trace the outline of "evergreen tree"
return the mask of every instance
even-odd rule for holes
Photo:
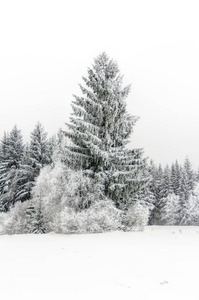
[[[35,169],[35,173],[38,175],[41,168],[47,164],[48,164],[51,162],[51,158],[49,156],[49,147],[47,139],[47,134],[44,130],[43,126],[38,122],[35,127],[35,128],[31,134],[30,149],[30,158],[32,162],[32,164]]]
[[[13,129],[11,131],[9,135],[8,142],[8,158],[10,162],[9,166],[14,165],[17,167],[18,167],[22,157],[24,148],[22,135],[20,130],[18,130],[16,124]]]
[[[148,168],[151,178],[149,188],[150,186],[150,190],[153,194],[156,200],[158,197],[158,185],[157,183],[158,179],[157,168],[153,160],[151,160]]]
[[[171,171],[171,178],[173,190],[175,194],[175,195],[179,195],[180,191],[180,187],[182,174],[182,169],[177,160],[176,160],[175,164],[172,164]]]
[[[0,146],[0,197],[3,195],[6,190],[6,177],[5,175],[7,170],[8,158],[9,158],[8,153],[8,133],[7,135],[4,131],[4,135],[1,141]]]
[[[125,148],[132,132],[137,118],[127,113],[125,100],[128,95],[130,90],[130,86],[122,88],[122,77],[119,73],[118,65],[104,53],[103,53],[95,59],[93,67],[88,69],[88,78],[83,77],[86,87],[80,86],[83,97],[74,96],[75,99],[72,104],[73,112],[68,125],[69,131],[65,132],[66,136],[69,137],[73,144],[67,147],[67,154],[70,158],[70,164],[77,169],[81,168],[101,181],[105,195],[111,198],[119,206],[124,205],[134,197],[134,196],[145,183],[146,179],[141,176],[141,171],[145,166],[145,160],[142,159],[142,151],[138,149],[129,150]]]
[[[196,175],[192,168],[191,164],[188,157],[187,156],[184,162],[184,168],[183,168],[187,178],[188,189],[189,191],[193,191],[196,185]]]
[[[70,165],[71,167],[71,164],[69,164],[69,160],[67,156],[65,155],[66,151],[66,147],[70,144],[71,144],[69,139],[66,137],[64,132],[62,131],[64,130],[59,129],[59,130],[56,137],[56,147],[55,145],[54,150],[52,158],[53,162],[57,161],[61,161],[65,163],[66,165]]]
[[[38,176],[41,168],[45,165],[51,162],[51,158],[53,149],[53,138],[49,142],[47,139],[47,132],[46,134],[42,126],[39,122],[31,134],[31,140],[30,145],[23,146],[22,137],[20,130],[18,130],[16,126],[13,129],[9,134],[5,134],[1,142],[0,155],[1,160],[0,167],[0,211],[6,211],[18,201],[24,201],[30,199],[32,189],[34,185],[36,177]]]
[[[152,211],[151,212],[149,220],[150,225],[159,225],[160,223],[161,216],[161,212],[164,202],[163,204],[162,197],[162,191],[163,173],[162,166],[160,165],[157,167],[153,162],[150,163],[150,169],[149,167],[150,173],[152,178],[149,187],[150,185],[150,189],[154,196],[154,201],[153,203],[154,207]]]
[[[156,182],[156,199],[159,200],[162,198],[162,191],[163,175],[163,170],[161,164],[159,164],[158,168],[155,175],[156,177],[155,176]]]
[[[149,180],[147,184],[136,193],[136,198],[135,200],[143,207],[148,209],[148,215],[147,213],[148,219],[148,224],[152,225],[153,223],[153,212],[155,207],[154,205],[156,200],[153,192],[152,191],[154,187],[154,182],[151,172],[152,174],[152,168],[155,168],[153,161],[151,161],[149,166],[147,166],[147,168],[143,173],[143,177],[148,178],[149,178]]]
[[[53,138],[47,141],[47,133],[45,133],[44,129],[40,123],[37,123],[34,130],[31,134],[31,138],[30,145],[26,145],[22,159],[18,182],[19,182],[19,187],[16,195],[18,200],[23,201],[30,199],[32,189],[35,185],[35,181],[40,172],[41,168],[51,162],[51,157],[54,149],[55,139]]]
[[[157,217],[158,217],[156,221],[158,225],[164,225],[164,221],[165,207],[167,205],[168,197],[173,191],[171,179],[171,171],[168,165],[166,165],[162,174],[162,178],[159,187],[159,198],[156,205],[156,213]]]
[[[17,201],[22,201],[22,202],[27,200],[30,199],[31,195],[31,191],[34,185],[35,177],[35,173],[30,156],[30,148],[28,144],[24,147],[24,151],[23,156],[21,162],[21,166],[19,170],[18,179],[18,187],[19,185],[16,195]]]
[[[161,213],[162,219],[162,224],[165,225],[178,225],[179,217],[178,219],[179,211],[179,196],[178,196],[173,193],[171,194],[170,192],[166,198],[164,202],[165,202],[165,204],[163,208]]]
[[[11,132],[7,135],[4,134],[1,144],[1,154],[0,179],[0,187],[1,191],[0,198],[0,211],[7,211],[18,200],[16,196],[19,185],[18,179],[19,177],[19,172],[24,149],[21,132],[15,125]]]
[[[181,223],[184,225],[190,225],[199,226],[199,185],[198,183],[193,192],[189,197],[188,201],[186,203],[185,212],[184,217]]]
[[[174,191],[173,190],[171,178],[171,171],[168,165],[167,164],[164,170],[161,184],[161,198],[165,198],[170,194]]]
[[[36,199],[36,201],[34,200],[30,201],[30,205],[27,208],[25,212],[25,216],[28,221],[26,225],[26,233],[42,234],[46,233],[45,221],[44,220],[42,209],[41,201],[40,199]]]
[[[186,158],[184,162],[184,165],[182,171],[180,186],[180,193],[179,191],[180,199],[180,205],[181,205],[180,209],[179,218],[179,222],[180,224],[184,224],[186,221],[188,217],[187,212],[187,207],[189,199],[193,193],[194,187],[195,189],[196,181],[194,172],[192,169],[190,162],[188,158]]]
[[[199,166],[196,174],[196,181],[198,184],[199,181]]]
[[[0,163],[3,162],[7,161],[9,157],[8,150],[8,135],[5,131],[4,134],[0,144]]]
[[[21,163],[21,167],[19,171],[18,178],[18,188],[17,192],[15,196],[17,200],[24,201],[29,200],[31,197],[32,190],[35,184],[35,181],[38,176],[40,172],[41,168],[52,162],[51,157],[54,149],[55,139],[53,138],[47,141],[47,134],[44,130],[43,126],[39,123],[37,123],[31,135],[30,145],[26,145],[22,159]],[[26,228],[27,232],[40,233],[44,233],[45,229],[43,225],[43,221],[42,210],[40,204],[39,198],[31,202],[30,206],[27,207],[26,216],[23,216],[28,220]]]
[[[48,139],[47,142],[46,153],[48,158],[48,162],[47,164],[51,163],[52,161],[52,157],[57,148],[58,143],[57,138],[57,137],[58,136],[54,135]]]

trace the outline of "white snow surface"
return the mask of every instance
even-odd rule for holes
[[[199,227],[165,227],[151,226],[145,228],[143,232],[114,232],[99,234],[75,235],[61,235],[57,234],[0,236],[0,299],[18,299],[22,300],[51,299],[82,299],[91,300],[101,299],[161,300],[167,299],[172,300],[192,300],[199,299],[199,281],[198,277],[199,265]]]

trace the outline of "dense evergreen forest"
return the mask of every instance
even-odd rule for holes
[[[67,131],[61,130],[54,136],[49,139],[41,123],[37,123],[30,135],[30,143],[24,144],[21,132],[16,125],[9,133],[5,132],[0,143],[0,221],[3,233],[45,233],[49,232],[74,233],[100,232],[112,230],[122,230],[126,231],[139,229],[146,225],[199,225],[199,175],[192,167],[187,156],[182,166],[177,160],[170,166],[164,167],[144,158],[144,153],[142,149],[129,149],[125,146],[133,139],[132,133],[137,121],[137,117],[130,115],[126,109],[126,99],[130,91],[130,86],[122,87],[122,80],[117,63],[109,58],[106,54],[102,53],[94,60],[94,64],[88,70],[88,78],[83,77],[85,86],[80,85],[81,96],[74,96],[72,103],[73,112],[67,125]]]

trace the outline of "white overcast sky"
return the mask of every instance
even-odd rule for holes
[[[124,74],[124,84],[132,83],[132,90],[127,100],[129,112],[140,117],[132,136],[131,147],[143,147],[146,155],[158,163],[169,164],[177,159],[182,163],[187,155],[196,169],[199,164],[199,16],[199,1],[154,0],[120,1],[105,0],[51,1],[38,0],[12,1],[1,1],[0,10],[0,139],[5,131],[10,131],[16,123],[26,141],[37,121],[41,121],[49,135],[56,133],[59,128],[66,129],[65,123],[69,119],[72,94],[81,95],[78,84],[82,82],[81,76],[87,76],[87,69],[93,63],[93,59],[104,50],[109,56],[117,61],[122,74]]]

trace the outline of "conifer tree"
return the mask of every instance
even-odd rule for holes
[[[150,190],[153,194],[156,200],[158,197],[158,191],[157,182],[158,178],[157,173],[157,168],[153,160],[151,160],[148,168],[150,175],[151,178],[149,186],[150,188]]]
[[[150,165],[150,173],[152,178],[150,182],[150,189],[154,196],[154,201],[153,203],[154,207],[152,211],[151,212],[149,220],[150,225],[157,225],[160,223],[161,215],[161,211],[164,204],[162,200],[162,192],[163,172],[162,167],[160,164],[158,167],[153,163],[155,162],[151,162]]]
[[[88,69],[88,78],[83,77],[86,87],[80,86],[83,96],[74,96],[74,100],[72,103],[73,113],[70,119],[70,124],[67,124],[69,131],[65,132],[66,136],[72,141],[72,145],[67,147],[67,154],[70,159],[71,166],[75,167],[76,169],[81,168],[85,171],[89,171],[89,174],[101,181],[105,195],[111,198],[119,206],[131,200],[147,180],[141,176],[141,171],[145,166],[145,160],[142,159],[142,151],[139,149],[128,150],[126,147],[137,118],[127,113],[125,100],[129,94],[130,86],[122,88],[122,80],[117,63],[112,60],[103,52],[94,61],[93,67]]]
[[[41,168],[45,165],[51,162],[51,159],[48,152],[49,148],[48,147],[47,134],[44,130],[43,126],[38,122],[35,127],[32,133],[31,132],[30,151],[30,157],[33,165],[36,171],[37,175],[38,175]]]
[[[193,191],[196,185],[196,175],[192,168],[191,164],[188,157],[187,156],[184,162],[184,168],[183,168],[187,178],[188,183],[187,181],[189,191]]]
[[[8,160],[9,157],[8,152],[8,135],[5,131],[4,134],[0,144],[0,162],[4,162]]]
[[[41,168],[45,165],[51,162],[51,158],[53,149],[53,138],[49,142],[47,139],[47,133],[45,133],[44,129],[39,122],[31,134],[31,140],[30,145],[26,145],[25,148],[22,141],[22,136],[20,130],[18,130],[16,126],[13,129],[9,134],[5,134],[1,142],[0,155],[1,160],[0,167],[0,211],[6,211],[18,201],[24,201],[30,199],[32,189],[34,185],[36,177],[38,176]]]
[[[31,191],[34,185],[35,175],[35,170],[34,170],[30,156],[30,148],[28,144],[24,147],[24,151],[23,156],[21,162],[21,166],[19,170],[18,179],[18,184],[19,186],[16,195],[17,201],[22,201],[22,202],[27,200],[30,199],[31,195]]]
[[[166,165],[166,168],[165,166],[162,179],[161,188],[161,196],[162,198],[166,198],[167,196],[173,192],[173,190],[171,178],[171,171],[168,165]]]
[[[20,201],[24,201],[30,199],[32,190],[35,184],[35,181],[39,174],[42,167],[46,165],[51,163],[51,158],[53,150],[54,139],[47,140],[47,134],[44,130],[43,126],[38,122],[35,127],[31,134],[30,145],[27,145],[25,149],[19,176],[19,180],[20,185],[16,196]],[[40,203],[38,198],[38,201],[32,201],[30,205],[27,209],[27,216],[29,219],[29,226],[27,224],[28,232],[40,233],[44,233],[45,229],[42,226],[43,223],[42,218],[42,213]]]
[[[52,162],[52,157],[54,152],[56,151],[58,143],[57,138],[57,136],[55,135],[51,136],[53,137],[48,138],[47,143],[46,152],[48,159],[47,165],[48,164]]]
[[[163,186],[162,188],[163,178],[163,169],[161,165],[160,163],[157,169],[155,175],[157,189],[156,187],[156,199],[159,199],[157,200],[161,199],[162,195],[162,190]]]
[[[192,169],[191,164],[188,158],[186,158],[184,162],[184,165],[182,171],[180,186],[179,194],[180,196],[180,203],[179,222],[180,224],[184,224],[185,220],[187,220],[188,217],[187,212],[187,207],[189,199],[192,196],[194,188],[195,188],[196,182],[194,171]]]
[[[171,171],[171,178],[173,190],[175,194],[175,195],[179,195],[180,191],[180,185],[182,172],[181,167],[178,162],[177,159],[175,163],[176,164],[172,164]]]
[[[198,184],[199,180],[199,166],[196,173],[196,181]]]
[[[23,155],[23,152],[24,148],[22,135],[20,130],[18,130],[16,124],[13,129],[11,131],[9,135],[8,144],[8,155],[10,163],[10,165],[14,165],[17,167],[19,164]]]
[[[27,233],[42,234],[46,233],[45,223],[44,220],[42,208],[40,199],[30,201],[30,205],[27,208],[25,212],[25,216],[28,221],[26,227]]]
[[[197,184],[193,192],[189,197],[188,202],[187,200],[186,205],[184,217],[181,223],[181,224],[186,225],[191,225],[198,226],[199,224],[199,184]]]
[[[47,140],[47,134],[44,130],[43,126],[39,123],[37,123],[31,135],[30,145],[26,145],[22,159],[18,182],[19,182],[19,188],[16,195],[18,200],[23,201],[30,199],[32,189],[35,184],[35,181],[40,172],[40,169],[47,164],[51,163],[51,158],[55,141],[54,139]]]
[[[6,177],[5,175],[7,170],[8,158],[9,158],[8,153],[8,134],[4,132],[4,135],[0,143],[0,197],[2,197],[2,195],[6,190]]]
[[[0,170],[0,187],[1,191],[0,198],[0,211],[7,211],[17,200],[16,194],[19,186],[18,177],[19,179],[19,172],[24,149],[21,132],[15,125],[11,132],[7,135],[4,134],[1,144],[1,149],[2,158]]]

